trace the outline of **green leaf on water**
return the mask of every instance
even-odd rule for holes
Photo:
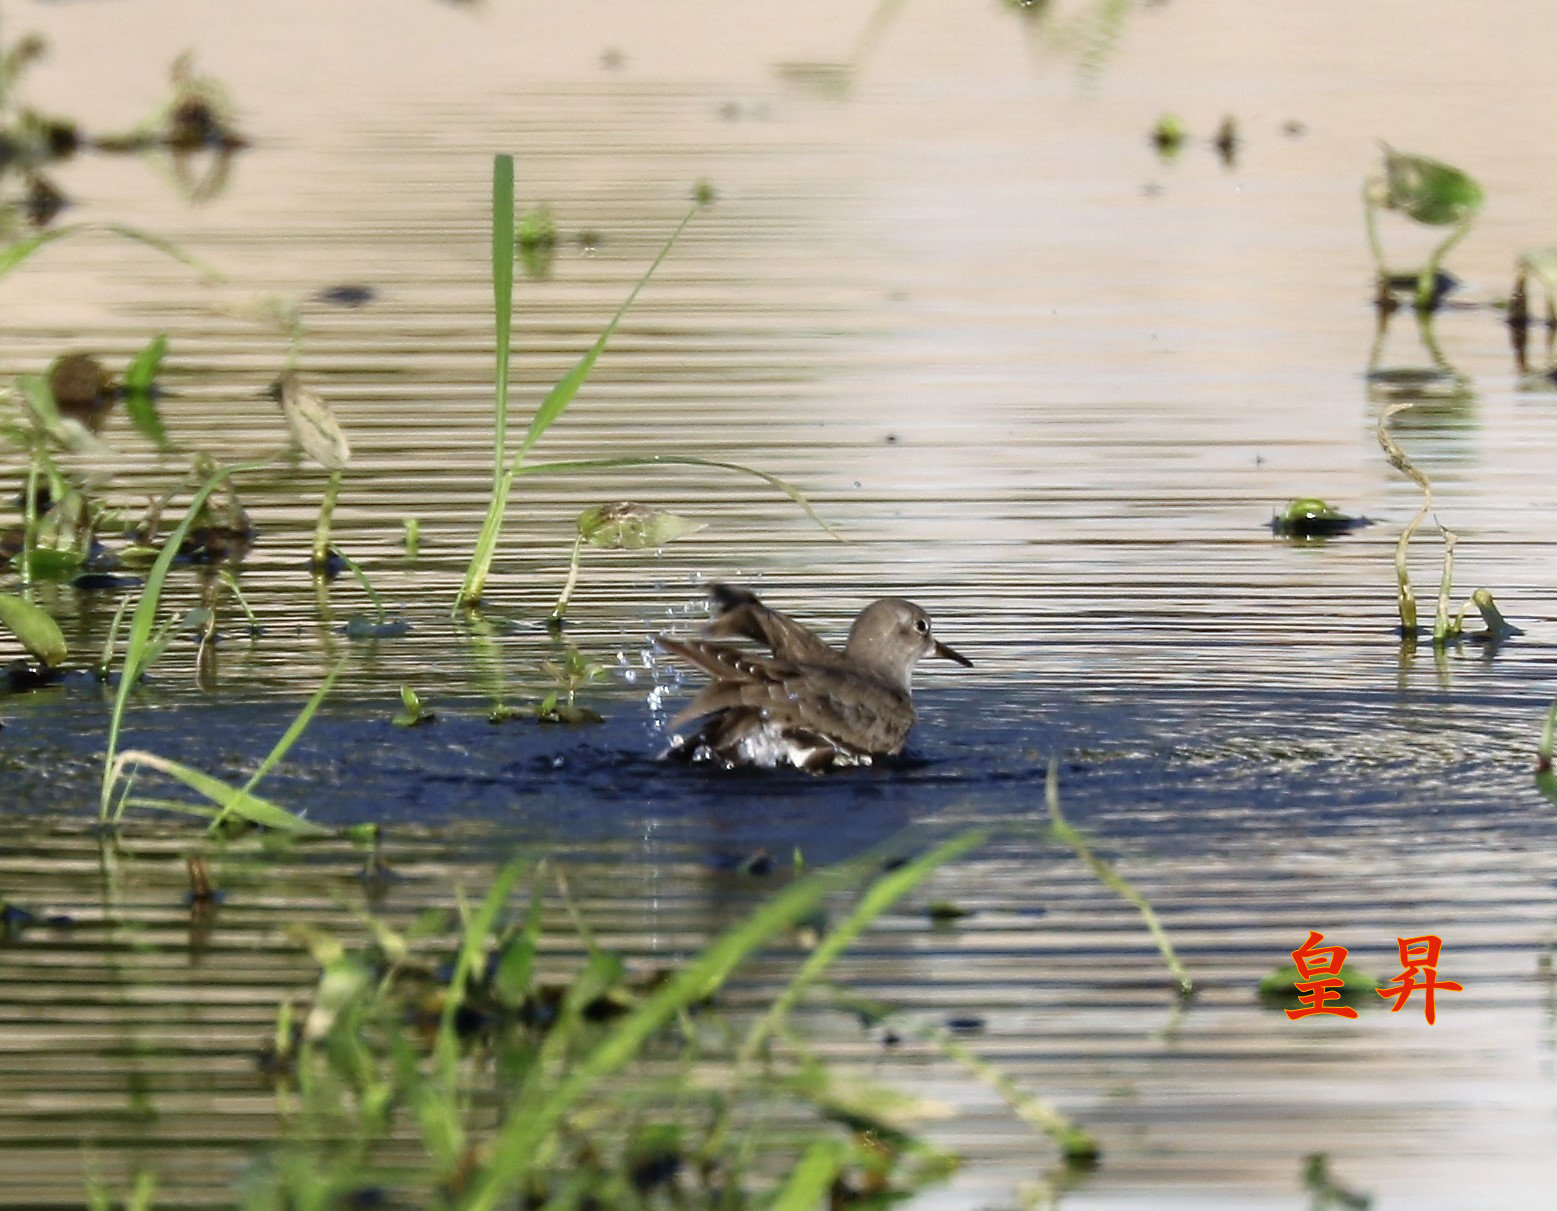
[[[597,506],[583,511],[578,520],[578,529],[582,538],[592,546],[603,549],[637,549],[656,548],[704,528],[705,524],[633,502]]]
[[[11,594],[0,594],[0,623],[13,633],[27,651],[44,665],[54,667],[62,663],[69,654],[63,633],[53,618],[39,607],[19,596]]]
[[[1426,157],[1406,154],[1383,145],[1384,169],[1383,188],[1377,199],[1378,205],[1398,211],[1417,222],[1431,226],[1448,226],[1461,223],[1479,211],[1484,201],[1484,194],[1479,184],[1461,170],[1443,162]]]
[[[123,387],[126,410],[137,431],[160,448],[169,444],[154,398],[154,386],[167,346],[167,337],[159,333],[136,356],[127,367],[123,380]]]

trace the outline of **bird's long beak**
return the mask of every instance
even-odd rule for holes
[[[951,660],[966,667],[973,667],[973,662],[953,649],[941,642],[934,641],[933,654],[939,657]]]

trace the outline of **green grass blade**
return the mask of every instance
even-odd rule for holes
[[[515,252],[514,211],[514,168],[512,155],[496,155],[493,170],[492,237],[492,270],[496,324],[495,406],[493,487],[489,507],[454,608],[474,606],[481,599],[504,519],[513,478],[507,469],[508,458],[507,441],[511,347],[512,296]]]
[[[11,244],[0,250],[0,278],[4,277],[22,264],[40,249],[59,239],[96,230],[106,231],[145,245],[193,269],[209,282],[223,283],[229,280],[225,274],[190,254],[166,238],[122,224],[77,223],[50,229]]]
[[[511,464],[516,470],[526,455],[550,426],[567,408],[582,387],[611,337],[643,288],[665,259],[701,206],[695,203],[678,225],[653,261],[638,280],[592,346],[566,374],[552,387],[538,408]]]
[[[126,369],[123,382],[124,389],[128,392],[150,392],[166,352],[167,338],[165,334],[158,334],[139,352]]]
[[[561,461],[524,465],[516,470],[517,475],[564,474],[585,471],[657,465],[697,466],[730,471],[754,477],[772,486],[795,503],[820,527],[842,542],[843,536],[819,515],[804,494],[792,484],[778,477],[743,464],[695,457],[696,456],[655,455]]]
[[[306,729],[332,687],[343,668],[344,662],[339,662],[331,669],[315,692],[257,768],[253,772],[240,790],[240,795],[249,796],[257,784],[280,762]],[[213,831],[224,823],[230,810],[225,806],[213,821],[211,827]]]
[[[387,611],[381,596],[373,585],[365,572],[356,561],[347,556],[337,547],[331,547],[334,553],[353,575],[372,603],[379,623],[383,624],[387,617]]]
[[[769,1205],[769,1211],[811,1211],[826,1204],[828,1194],[843,1168],[847,1153],[840,1141],[824,1139],[815,1141],[804,1152],[786,1182],[778,1191]]]
[[[631,1060],[650,1037],[684,1009],[710,993],[751,953],[815,907],[823,897],[857,873],[857,867],[808,877],[784,890],[720,937],[641,1002],[556,1085],[534,1102],[519,1102],[510,1109],[493,1142],[491,1163],[463,1206],[465,1211],[490,1211],[519,1188],[538,1156],[542,1144],[556,1129],[565,1115],[591,1088]]]
[[[624,315],[700,207],[698,203],[686,215],[594,343],[573,368],[556,383],[539,406],[518,449],[509,460],[506,447],[510,308],[499,307],[498,398],[495,443],[497,460],[492,499],[454,608],[472,607],[480,601],[500,537],[512,482],[527,453],[574,399]],[[507,274],[507,293],[511,303],[513,244],[512,162],[508,158],[506,187],[501,184],[504,157],[499,157],[494,169],[494,290],[499,294],[505,293],[498,274]],[[506,257],[499,257],[500,250],[506,250]]]
[[[1105,862],[1092,853],[1081,833],[1065,820],[1059,805],[1057,762],[1051,757],[1046,780],[1045,794],[1054,834],[1069,845],[1100,881],[1136,907],[1158,947],[1181,996],[1188,996],[1194,992],[1194,985],[1182,963],[1178,958],[1156,913],[1144,896]]]
[[[123,388],[126,410],[133,424],[140,433],[159,448],[166,448],[168,443],[167,435],[159,414],[153,392],[156,378],[166,351],[167,339],[165,334],[158,334],[139,352],[126,369],[123,381]]]
[[[201,508],[214,490],[233,474],[260,469],[270,464],[274,459],[263,459],[218,469],[200,485],[183,517],[168,537],[147,575],[145,584],[131,619],[121,676],[111,713],[100,798],[100,817],[107,819],[120,731],[129,696],[146,667],[164,583],[181,546]]]
[[[119,236],[144,245],[190,268],[210,283],[226,283],[231,280],[228,275],[189,253],[174,242],[150,232],[118,223],[103,224],[103,229]]]
[[[787,1014],[815,981],[877,918],[940,866],[965,854],[984,841],[983,832],[971,831],[960,834],[874,882],[847,918],[823,938],[766,1013],[751,1029],[740,1052],[739,1064],[750,1062],[769,1035],[781,1026]]]
[[[455,1025],[456,1016],[464,1000],[469,978],[483,958],[487,940],[494,931],[494,924],[510,898],[514,888],[531,864],[520,859],[507,863],[498,874],[479,909],[466,920],[463,939],[447,989],[435,1045],[435,1062],[447,1088],[452,1089],[460,1044]]]
[[[0,250],[0,279],[22,264],[41,248],[57,240],[77,233],[88,228],[89,224],[71,224],[46,230],[8,245]]]
[[[515,189],[513,156],[505,154],[494,157],[492,204],[492,271],[496,328],[494,474],[494,496],[503,486],[507,455],[507,428],[509,396],[513,291],[515,256]]]
[[[298,835],[313,836],[330,836],[331,830],[297,815],[279,806],[174,760],[145,751],[128,750],[118,756],[110,770],[110,785],[119,781],[131,767],[149,768],[173,777],[217,805],[222,815],[233,814],[253,824]]]

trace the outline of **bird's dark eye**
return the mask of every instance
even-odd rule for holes
[[[922,635],[928,634],[930,627],[928,620],[921,618],[916,620],[914,625],[917,632]]]

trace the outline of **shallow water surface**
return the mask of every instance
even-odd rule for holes
[[[124,222],[168,235],[231,277],[214,287],[152,252],[95,234],[55,244],[0,282],[5,369],[35,373],[62,349],[90,349],[118,368],[157,331],[169,334],[163,415],[177,450],[159,454],[116,416],[95,474],[130,517],[185,472],[195,451],[234,461],[285,450],[285,428],[264,390],[286,363],[287,341],[255,308],[269,294],[301,305],[300,372],[334,407],[352,440],[336,538],[412,628],[406,637],[355,643],[341,629],[368,601],[351,577],[316,585],[304,567],[324,473],[286,460],[237,482],[259,536],[239,575],[262,635],[227,601],[213,668],[179,639],[131,702],[124,742],[235,780],[251,770],[331,666],[340,685],[266,792],[323,822],[383,821],[396,880],[382,906],[402,918],[484,883],[495,861],[524,846],[556,854],[601,938],[644,963],[687,955],[779,884],[797,849],[812,867],[883,847],[906,854],[969,824],[991,839],[884,920],[839,970],[841,980],[926,1022],[981,1017],[968,1046],[1099,1134],[1104,1162],[1055,1195],[1063,1208],[1301,1207],[1307,1154],[1383,1208],[1546,1207],[1553,1155],[1557,811],[1532,784],[1533,747],[1554,686],[1557,419],[1540,330],[1521,374],[1499,311],[1519,252],[1550,243],[1553,35],[1514,4],[1316,4],[1256,13],[1239,4],[797,5],[739,16],[710,3],[451,6],[426,0],[226,6],[214,27],[189,0],[128,5],[9,5],[5,36],[35,25],[52,41],[28,95],[96,130],[124,129],[157,103],[163,63],[186,45],[232,90],[253,143],[211,200],[182,198],[166,161],[82,154],[56,170],[74,219]],[[220,1203],[275,1116],[252,1062],[283,996],[307,997],[315,969],[281,929],[302,918],[348,930],[365,895],[355,852],[230,859],[231,899],[197,929],[181,901],[192,822],[137,819],[112,853],[91,833],[109,703],[83,674],[0,702],[0,896],[76,922],[0,944],[0,1205],[76,1206],[91,1172],[125,1183],[149,1162],[168,1206]],[[904,760],[835,777],[717,775],[654,761],[687,682],[652,651],[654,633],[696,628],[713,579],[744,581],[835,638],[874,595],[911,596],[976,667],[920,666],[921,721]],[[684,213],[697,180],[717,190],[628,315],[580,398],[535,451],[544,460],[670,453],[743,463],[796,483],[842,538],[833,538],[760,480],[699,467],[521,478],[481,621],[448,618],[491,481],[490,160],[514,152],[521,207],[547,202],[562,233],[548,277],[518,277],[513,368],[517,422],[589,344]],[[1406,311],[1377,326],[1357,197],[1380,140],[1462,165],[1486,187],[1489,206],[1448,264],[1464,283],[1425,338]],[[948,1104],[929,1134],[967,1161],[924,1207],[1006,1207],[1056,1168],[1053,1147],[929,1047],[888,1048],[846,1016],[816,1007],[805,1018],[823,1053]],[[1381,407],[1417,398],[1393,429],[1434,485],[1434,517],[1458,533],[1455,600],[1484,584],[1525,634],[1505,644],[1403,650],[1395,636],[1393,546],[1421,493],[1385,461],[1373,433]],[[1253,989],[1313,928],[1387,979],[1399,936],[1441,935],[1447,992],[1431,1027],[1418,1010],[1296,1022],[1258,1004]],[[622,498],[655,503],[708,525],[658,553],[588,551],[564,641],[545,630],[582,508]],[[1202,992],[1180,1005],[1140,917],[1047,835],[1042,779],[1054,754],[1066,813],[1152,902]],[[612,671],[582,696],[607,719],[593,728],[487,723],[492,702],[535,703],[567,642]],[[1325,543],[1275,539],[1265,523],[1286,500],[1315,494],[1376,524]],[[101,650],[117,594],[40,585],[78,655]],[[1411,562],[1429,616],[1442,550],[1429,520]],[[1145,137],[1163,112],[1179,113],[1195,138],[1167,163]],[[389,726],[407,683],[441,716],[415,731]],[[777,976],[759,965],[730,994],[755,1008],[776,994]],[[1230,165],[1207,142],[1228,113],[1242,138]],[[948,930],[925,920],[933,898],[975,910]],[[196,604],[202,576],[182,569],[169,601]],[[368,286],[363,306],[341,307],[321,291]],[[561,924],[547,941],[563,965],[578,943]],[[405,553],[405,519],[420,521],[421,553]],[[741,873],[760,850],[780,873]],[[1385,230],[1405,260],[1413,233]]]

